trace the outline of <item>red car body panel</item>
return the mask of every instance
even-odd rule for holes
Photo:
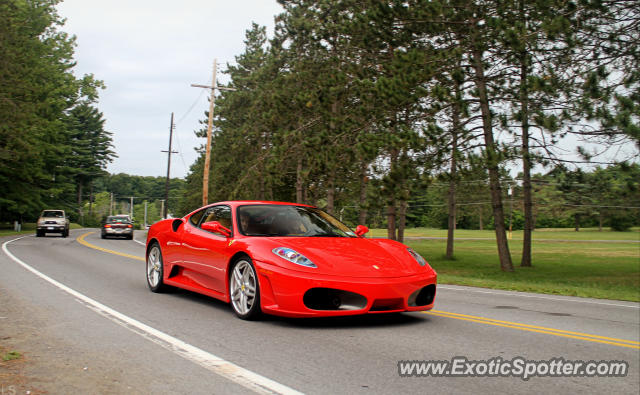
[[[295,317],[338,316],[371,313],[428,310],[434,306],[437,274],[428,264],[420,266],[404,244],[391,240],[356,237],[263,237],[246,236],[240,233],[236,213],[238,206],[259,204],[305,206],[291,203],[255,201],[235,201],[215,203],[199,209],[182,218],[167,219],[154,224],[149,230],[147,238],[147,252],[152,242],[157,242],[162,252],[164,265],[163,280],[166,284],[197,292],[229,302],[229,268],[239,254],[248,255],[252,260],[257,272],[260,292],[260,305],[263,312],[276,315]],[[306,292],[315,288],[325,288],[344,291],[364,296],[366,303],[356,309],[342,310],[321,310],[308,308],[303,299]],[[189,220],[191,216],[202,209],[216,205],[226,205],[231,207],[233,228],[231,236],[227,237],[200,229]],[[316,264],[316,268],[302,266],[289,262],[273,253],[273,248],[288,247],[304,255]],[[433,296],[428,305],[411,305],[411,296],[432,284]]]

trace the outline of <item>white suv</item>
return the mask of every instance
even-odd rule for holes
[[[64,237],[68,237],[69,233],[69,220],[66,216],[64,210],[43,210],[43,211],[37,221],[36,236],[39,237],[45,236],[46,233],[60,233]]]

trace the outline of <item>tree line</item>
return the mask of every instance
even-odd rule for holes
[[[76,215],[82,215],[81,208],[88,188],[95,179],[106,174],[105,166],[116,157],[112,143],[112,133],[105,130],[103,115],[96,107],[99,91],[105,84],[90,74],[79,77],[73,75],[75,38],[60,30],[64,22],[55,9],[60,0],[0,0],[0,113],[0,220],[33,220],[44,207],[62,208]]]
[[[163,218],[163,209],[166,205],[168,209],[168,215],[181,216],[188,213],[179,211],[184,197],[184,189],[185,181],[179,178],[170,178],[168,199],[165,200],[165,189],[166,177],[142,176],[120,173],[105,175],[95,180],[91,185],[91,193],[85,196],[82,207],[83,218],[77,218],[84,226],[99,226],[107,215],[128,214],[132,213],[136,224],[142,226],[145,220],[145,205],[146,207],[146,224],[150,225]]]
[[[133,212],[137,222],[143,223],[146,200],[148,224],[160,220],[162,205],[167,204],[171,213],[177,213],[183,194],[183,180],[171,179],[168,201],[165,201],[165,178],[109,174],[105,167],[116,158],[111,131],[105,130],[105,119],[97,107],[98,93],[106,85],[90,74],[79,77],[74,76],[76,38],[62,31],[64,21],[55,8],[61,0],[0,0],[0,132],[0,222],[9,221],[34,222],[43,208],[64,209],[71,220],[85,226],[98,226],[109,213],[117,214]]]
[[[524,239],[521,266],[531,266],[531,233],[535,226],[534,203],[539,193],[530,170],[538,164],[553,166],[599,160],[590,149],[579,149],[580,159],[567,159],[559,142],[565,137],[597,144],[601,147],[640,147],[638,120],[640,92],[638,55],[640,3],[629,0],[473,0],[424,1],[420,0],[278,0],[285,12],[277,16],[274,36],[268,39],[265,28],[254,24],[246,33],[245,49],[227,69],[230,89],[216,100],[212,174],[208,187],[211,200],[244,199],[277,199],[318,205],[337,216],[337,208],[355,204],[359,223],[367,223],[375,207],[382,205],[389,238],[402,240],[411,203],[428,191],[434,178],[446,183],[447,225],[449,230],[447,256],[453,257],[453,232],[461,215],[459,201],[476,188],[483,189],[496,237],[501,270],[514,270],[506,234],[505,189],[503,181],[509,169],[520,168],[520,193]],[[201,198],[203,157],[191,165],[183,207],[195,207]],[[482,188],[461,182],[469,168],[487,182]],[[204,137],[204,129],[195,132]]]

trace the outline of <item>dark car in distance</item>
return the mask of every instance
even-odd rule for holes
[[[113,216],[108,216],[104,222],[101,229],[101,238],[104,239],[108,236],[124,237],[130,240],[133,239],[133,223],[128,215],[117,215]]]

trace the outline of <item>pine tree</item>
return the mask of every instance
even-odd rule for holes
[[[65,178],[70,170],[65,162],[70,147],[66,132],[66,120],[69,110],[82,100],[95,100],[101,82],[88,75],[78,79],[72,74],[75,38],[59,30],[63,23],[55,8],[59,0],[0,1],[0,44],[0,128],[0,217],[13,219],[23,216],[33,217],[49,202],[59,204],[69,190]]]

